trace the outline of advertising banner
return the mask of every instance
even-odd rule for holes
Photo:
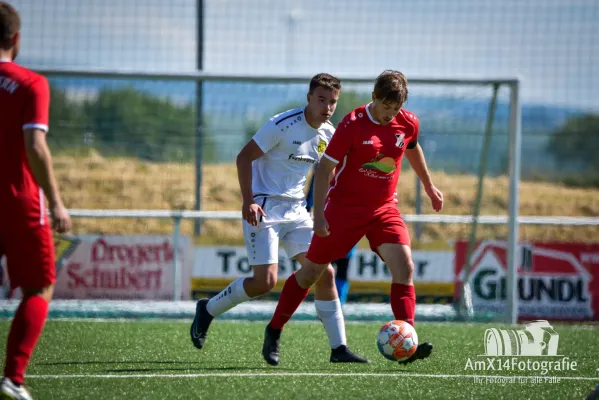
[[[227,246],[205,247],[195,247],[195,260],[192,275],[192,290],[195,297],[207,296],[218,292],[235,279],[252,276],[252,269],[249,264],[245,247],[239,246]],[[453,250],[413,250],[413,256],[415,267],[414,277],[417,295],[421,301],[430,302],[450,302],[453,294]],[[386,266],[378,256],[370,250],[358,249],[349,266],[348,277],[351,284],[349,298],[354,300],[373,301],[383,300],[389,295],[391,275]],[[278,283],[273,291],[273,295],[278,295],[287,277],[301,267],[298,262],[289,260],[283,249],[280,249],[279,262]]]
[[[55,242],[57,262],[57,279],[54,298],[61,299],[137,299],[168,300],[173,299],[174,283],[174,270],[173,265],[174,249],[171,236],[154,236],[84,235],[71,238],[57,238]],[[182,299],[190,299],[190,274],[193,263],[190,238],[181,236],[179,248],[181,271],[181,285]]]
[[[517,291],[519,299],[519,314],[521,319],[586,320],[599,320],[599,244],[553,243],[532,242],[520,244],[517,255],[518,265]],[[507,276],[507,243],[499,241],[484,241],[476,245],[471,258],[472,268],[468,281],[471,285],[474,311],[503,313],[506,302]],[[456,243],[455,265],[456,283],[464,278],[463,267],[466,261],[467,241]],[[456,284],[455,297],[459,296],[459,285]]]

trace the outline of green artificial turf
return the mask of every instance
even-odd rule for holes
[[[421,323],[416,326],[420,341],[431,341],[436,348],[429,359],[402,366],[385,359],[379,354],[375,343],[376,333],[382,323],[347,324],[348,343],[354,351],[371,359],[373,363],[366,365],[329,364],[330,349],[321,323],[289,323],[282,335],[282,361],[278,367],[270,367],[262,360],[261,349],[265,323],[216,321],[212,325],[205,348],[199,351],[192,346],[189,336],[189,322],[176,321],[48,321],[27,373],[26,383],[35,399],[325,399],[511,399],[583,399],[599,382],[596,370],[599,366],[599,332],[597,328],[572,325],[554,325],[560,336],[559,353],[578,363],[576,370],[551,372],[510,370],[473,370],[465,368],[469,359],[487,364],[486,357],[477,356],[484,353],[483,336],[486,329],[498,325],[446,323]],[[0,340],[5,342],[10,322],[0,320]],[[533,361],[556,361],[562,357],[533,357]],[[558,383],[544,377],[560,377]],[[509,361],[512,357],[502,357],[502,363]],[[532,376],[543,376],[539,383]]]

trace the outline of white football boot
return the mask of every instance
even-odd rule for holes
[[[0,400],[32,400],[31,396],[26,389],[22,385],[20,386],[15,385],[11,380],[7,378],[3,378],[0,385]]]

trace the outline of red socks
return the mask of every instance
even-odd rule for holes
[[[407,285],[396,283],[392,283],[391,288],[390,301],[391,299],[391,307],[396,320],[402,320],[407,322],[414,326],[416,299],[415,289],[413,285]]]
[[[15,383],[19,384],[23,384],[23,378],[33,350],[43,330],[49,307],[48,302],[43,298],[39,296],[30,296],[23,299],[16,312],[13,320],[7,342],[6,363],[5,365],[4,376],[10,379]]]
[[[299,286],[294,273],[287,279],[282,291],[274,314],[269,326],[274,329],[282,329],[283,327],[290,319],[299,306],[309,293],[309,289],[305,289]]]

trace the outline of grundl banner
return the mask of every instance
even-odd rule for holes
[[[518,251],[518,270],[517,291],[519,298],[519,314],[522,319],[583,320],[599,320],[599,244],[541,243],[534,242],[520,245]],[[498,241],[483,241],[476,246],[471,257],[472,268],[469,280],[472,290],[474,311],[503,313],[506,303],[507,281],[507,243]],[[463,268],[466,261],[467,241],[456,243],[455,263],[456,283],[464,278]],[[455,298],[460,296],[456,284]]]

